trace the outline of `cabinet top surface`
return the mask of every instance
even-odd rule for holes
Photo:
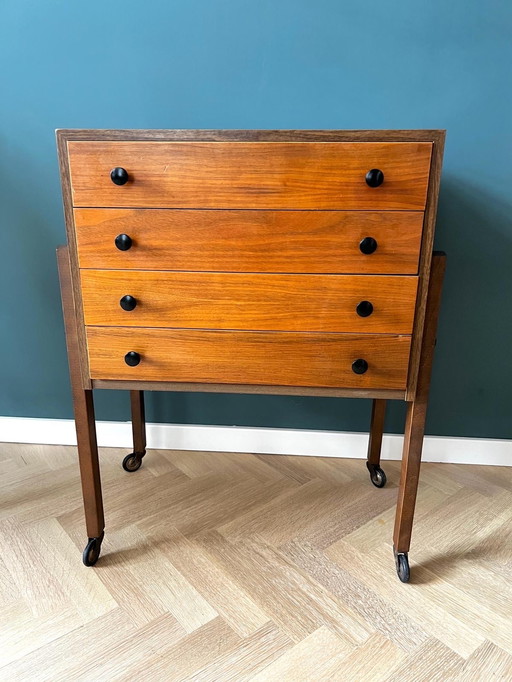
[[[171,140],[192,141],[307,141],[427,141],[437,143],[444,141],[445,131],[437,129],[397,130],[298,130],[294,129],[284,130],[252,130],[230,129],[221,130],[209,129],[56,129],[57,140],[65,141],[82,141],[103,140],[107,141],[124,140],[167,141]]]

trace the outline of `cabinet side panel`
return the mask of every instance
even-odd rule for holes
[[[419,280],[416,311],[413,330],[406,397],[407,402],[414,400],[416,392],[420,357],[424,331],[427,297],[434,241],[434,237],[438,202],[445,138],[445,131],[435,131],[432,136],[433,146],[423,232],[419,268]]]
[[[71,281],[76,319],[80,372],[83,386],[86,390],[91,388],[87,348],[81,292],[74,218],[72,206],[71,190],[67,144],[67,138],[64,131],[59,130],[56,134],[59,165],[60,171],[66,232],[69,251],[69,257],[71,272]]]

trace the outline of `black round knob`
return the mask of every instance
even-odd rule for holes
[[[373,188],[380,186],[384,181],[384,175],[382,171],[378,169],[372,169],[367,172],[366,177],[365,177],[367,185]]]
[[[125,362],[128,366],[134,367],[138,365],[139,364],[141,359],[140,354],[134,351],[131,351],[126,354],[124,358]]]
[[[122,251],[126,251],[130,249],[132,245],[132,241],[131,237],[126,234],[118,234],[115,239],[115,245],[118,249]]]
[[[373,312],[373,306],[371,302],[364,300],[359,303],[356,307],[357,314],[361,317],[366,317],[370,316]]]
[[[376,251],[378,245],[376,240],[371,237],[366,237],[360,242],[359,247],[361,252],[366,255],[370,255]]]
[[[110,175],[112,182],[117,185],[121,186],[127,183],[129,179],[128,172],[124,168],[120,167],[115,167],[117,168],[112,169]]]
[[[120,305],[122,309],[126,311],[130,311],[134,310],[137,304],[137,299],[134,297],[130,295],[124,295],[120,300]]]
[[[368,369],[368,364],[366,360],[362,359],[356,359],[352,364],[352,369],[354,373],[359,374],[364,374]]]

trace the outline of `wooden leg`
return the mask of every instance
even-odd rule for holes
[[[374,399],[373,401],[368,449],[367,460],[366,464],[369,471],[372,483],[377,487],[382,488],[386,483],[386,477],[384,472],[380,466],[380,458],[386,408],[386,400],[380,399]]]
[[[382,399],[375,399],[373,402],[371,420],[368,453],[368,462],[376,466],[380,464],[381,447],[383,434],[387,401]]]
[[[415,401],[408,404],[405,431],[400,484],[397,507],[394,536],[394,547],[397,552],[405,552],[409,551],[419,474],[427,405],[425,401]]]
[[[397,505],[394,533],[394,549],[399,578],[406,583],[409,579],[408,553],[410,545],[422,450],[431,373],[441,295],[442,284],[445,268],[446,256],[442,253],[434,253],[428,292],[425,324],[416,396],[413,402],[408,404],[402,460],[401,474]]]
[[[83,556],[84,563],[89,566],[95,564],[99,556],[104,533],[104,517],[94,411],[92,390],[84,388],[80,366],[80,352],[78,342],[77,326],[71,281],[70,263],[67,248],[61,248],[57,253],[69,365],[77,439],[78,453],[88,540]]]
[[[123,468],[128,472],[132,472],[137,471],[140,467],[144,456],[146,452],[146,435],[145,416],[144,395],[143,391],[134,390],[130,392],[132,428],[134,448],[134,452],[126,456],[123,461]]]
[[[95,419],[92,390],[85,390],[73,387],[73,393],[74,411],[77,436],[78,453],[86,521],[87,534],[89,538],[101,538],[104,530],[104,517],[97,442],[96,438]]]
[[[130,391],[132,426],[134,448],[134,452],[141,453],[141,457],[145,454],[146,446],[146,433],[145,416],[144,395],[143,391],[138,391]]]

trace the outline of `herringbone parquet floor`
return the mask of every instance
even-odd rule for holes
[[[119,467],[123,451],[102,450],[102,462],[107,528],[100,561],[95,568],[85,568],[80,561],[85,538],[75,449],[70,447],[9,445],[0,447],[0,641],[2,682],[13,680],[75,681],[158,680],[316,682],[323,680],[357,681],[512,680],[512,469],[424,464],[411,554],[412,582],[403,586],[396,577],[390,548],[399,464],[385,462],[389,487],[378,491],[369,482],[363,461],[231,454],[150,451],[140,472],[128,474]]]

